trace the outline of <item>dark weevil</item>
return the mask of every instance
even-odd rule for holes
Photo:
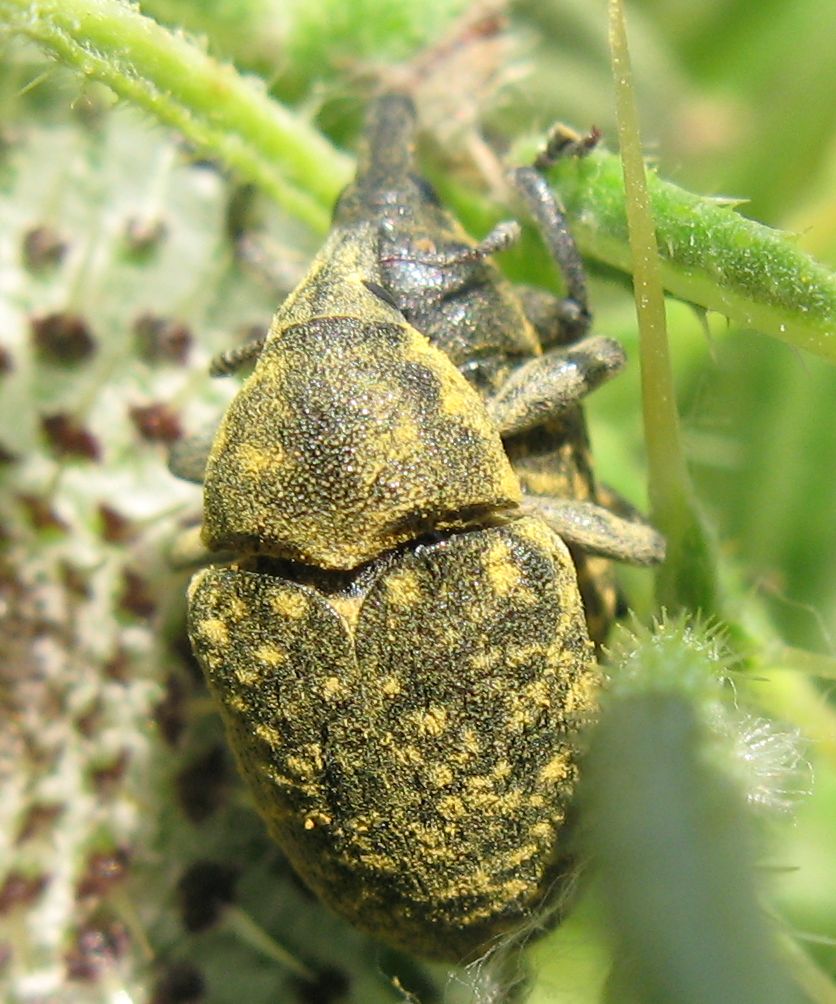
[[[515,235],[515,225],[501,225],[481,243],[472,242],[413,169],[414,112],[408,99],[390,94],[373,106],[356,180],[338,200],[331,234],[303,280],[278,309],[266,339],[216,359],[214,373],[228,372],[255,358],[255,365],[204,451],[180,447],[171,460],[176,474],[204,482],[203,547],[232,561],[197,572],[189,589],[189,629],[193,647],[223,714],[232,748],[270,830],[302,878],[328,905],[371,934],[415,955],[457,961],[474,958],[537,913],[572,869],[564,826],[577,776],[578,733],[594,710],[598,673],[583,606],[599,638],[611,617],[614,592],[592,554],[645,563],[660,560],[664,548],[658,534],[632,514],[603,506],[589,468],[580,398],[624,365],[617,342],[585,334],[588,323],[583,272],[558,206],[536,170],[523,168],[513,175],[569,280],[566,300],[513,290],[488,258]]]

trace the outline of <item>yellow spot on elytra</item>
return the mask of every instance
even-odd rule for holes
[[[270,598],[270,604],[273,610],[278,616],[289,619],[298,619],[306,614],[308,607],[308,597],[300,591],[283,590]]]
[[[467,798],[469,809],[484,816],[495,816],[501,818],[507,818],[513,815],[519,808],[522,803],[522,794],[516,789],[501,794],[491,790],[479,790],[473,789],[468,794]]]
[[[304,780],[310,780],[315,774],[316,768],[314,763],[302,757],[296,756],[288,756],[286,761],[288,769],[298,778]]]
[[[261,668],[252,664],[240,665],[234,667],[233,673],[237,681],[242,685],[247,687],[251,687],[260,681],[262,677],[262,673]]]
[[[503,898],[507,901],[513,900],[526,894],[529,890],[528,884],[523,880],[510,880],[501,886]]]
[[[428,768],[426,774],[428,782],[436,787],[446,787],[453,783],[454,777],[452,770],[445,764],[437,764]]]
[[[280,748],[284,742],[284,738],[281,732],[274,727],[264,723],[259,723],[254,727],[253,731],[257,738],[261,740],[273,748]]]
[[[498,648],[491,648],[485,651],[476,653],[470,657],[470,664],[472,668],[479,672],[486,672],[492,669],[503,656],[503,652]]]
[[[382,679],[380,686],[381,692],[387,696],[394,696],[400,693],[402,689],[402,684],[399,678],[395,676],[389,675]]]
[[[540,709],[531,707],[521,700],[519,694],[513,694],[508,696],[508,717],[506,723],[507,729],[512,732],[520,731],[526,728],[534,720],[541,714]]]
[[[413,570],[401,570],[393,573],[386,578],[385,582],[387,598],[392,605],[401,608],[407,608],[419,605],[423,600],[423,594],[420,576]]]
[[[412,765],[422,765],[424,762],[424,758],[420,750],[413,746],[395,746],[393,749],[393,754],[396,759],[405,764]],[[386,737],[381,738],[381,744],[386,744]],[[391,742],[391,735],[389,739]]]
[[[240,620],[248,613],[248,607],[239,597],[233,596],[228,603],[226,612],[231,619]]]
[[[469,753],[474,754],[480,752],[481,748],[480,738],[476,731],[470,728],[462,730],[461,737],[461,742],[464,747]]]
[[[543,677],[554,675],[554,671],[548,664],[546,651],[540,643],[526,645],[518,645],[509,650],[506,657],[506,665],[512,669],[536,666],[545,662],[546,664],[542,670]],[[542,681],[542,677],[540,681],[535,681],[535,691]],[[548,682],[544,684],[548,689]]]
[[[554,830],[552,823],[542,821],[533,825],[530,829],[531,837],[543,844],[549,844],[553,838]]]
[[[311,830],[317,827],[326,826],[332,822],[332,817],[329,815],[320,811],[313,811],[306,816],[303,825],[305,830]]]
[[[325,679],[322,684],[322,693],[325,699],[332,699],[339,696],[346,691],[341,680],[337,676],[332,676]]]
[[[243,715],[249,712],[249,703],[239,694],[233,692],[228,694],[225,698],[225,703],[235,711],[238,713]]]
[[[491,772],[491,776],[496,779],[503,780],[511,775],[511,765],[507,760],[503,759],[497,762]]]
[[[278,443],[274,443],[268,451],[252,443],[245,442],[238,445],[235,451],[235,461],[243,476],[257,478],[267,471],[282,463],[283,458],[281,449]]]
[[[281,649],[274,645],[265,643],[259,646],[253,653],[256,660],[271,666],[278,666],[284,663],[287,658],[287,653]]]
[[[491,871],[482,866],[477,866],[468,876],[466,894],[471,895],[475,895],[484,894],[490,891],[494,886],[494,879]],[[443,892],[440,898],[444,898]]]
[[[552,702],[552,693],[547,681],[541,679],[534,681],[524,688],[524,694],[525,701],[532,705],[542,708],[547,708],[551,706]]]
[[[416,714],[416,725],[421,732],[428,735],[438,736],[444,731],[447,726],[447,713],[446,709],[440,706],[434,706]]]
[[[572,772],[568,754],[564,753],[555,756],[540,770],[540,780],[544,783],[556,783],[567,779]]]
[[[228,644],[229,638],[226,622],[218,618],[205,618],[198,626],[198,632],[208,641],[215,646],[223,646]]]
[[[474,753],[468,750],[450,750],[447,754],[448,762],[460,770],[469,770],[475,757]]]
[[[570,690],[567,696],[571,698],[571,711],[582,714],[588,714],[597,706],[600,687],[602,682],[600,673],[596,670],[584,673]]]
[[[447,819],[454,820],[463,818],[467,813],[467,809],[463,800],[459,797],[451,795],[438,800],[437,807],[440,814]]]
[[[272,764],[268,762],[260,765],[259,770],[271,783],[278,787],[296,789],[304,791],[308,789],[308,785],[299,782],[299,780],[289,777],[279,772]]]
[[[537,845],[532,843],[523,846],[502,856],[501,861],[502,867],[507,868],[511,868],[516,867],[540,853],[540,849]]]

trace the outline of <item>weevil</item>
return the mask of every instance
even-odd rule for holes
[[[565,350],[544,351],[523,305],[487,259],[514,231],[503,227],[477,245],[447,216],[412,167],[413,114],[407,100],[392,95],[374,106],[357,180],[338,203],[331,234],[303,280],[280,307],[264,341],[221,357],[213,369],[224,373],[255,357],[255,368],[225,412],[206,457],[181,451],[172,467],[204,484],[203,545],[233,560],[197,572],[189,588],[189,631],[193,648],[222,712],[233,751],[268,827],[306,883],[331,907],[368,932],[418,956],[459,961],[474,957],[536,913],[571,866],[562,833],[577,775],[577,733],[593,711],[598,675],[573,558],[554,526],[599,552],[647,558],[648,527],[616,533],[624,521],[590,500],[591,489],[557,498],[531,489],[549,455],[567,446],[580,457],[578,425],[562,425],[582,394],[622,362],[616,343],[588,338]],[[558,303],[560,319],[582,318],[585,304]]]

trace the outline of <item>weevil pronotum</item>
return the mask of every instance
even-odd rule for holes
[[[337,204],[332,232],[306,276],[278,310],[266,339],[217,359],[214,372],[227,372],[254,357],[256,367],[226,411],[206,456],[186,449],[173,457],[174,471],[204,483],[203,544],[234,559],[196,573],[189,590],[189,629],[193,647],[224,717],[232,748],[270,830],[302,878],[327,904],[370,933],[414,954],[448,960],[470,959],[535,913],[571,866],[563,830],[577,774],[577,733],[592,712],[598,677],[576,570],[586,552],[642,562],[660,560],[663,545],[651,527],[601,506],[589,471],[579,399],[624,363],[621,349],[611,340],[588,336],[583,274],[557,204],[534,170],[518,171],[515,178],[570,279],[566,301],[516,294],[487,258],[516,233],[504,224],[478,245],[443,211],[430,187],[412,171],[414,113],[408,99],[393,94],[378,101],[371,113],[357,178]],[[602,600],[591,621],[603,633],[608,591],[584,565],[583,596]]]

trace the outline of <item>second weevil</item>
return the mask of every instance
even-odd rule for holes
[[[216,371],[257,355],[256,366],[222,419],[205,466],[203,541],[209,550],[237,557],[196,574],[189,591],[191,643],[223,714],[232,748],[272,833],[302,878],[333,908],[370,933],[415,954],[458,961],[474,957],[535,914],[570,868],[563,831],[577,775],[577,733],[592,710],[597,677],[573,560],[550,524],[524,507],[522,487],[506,450],[509,438],[527,430],[500,417],[513,411],[513,382],[522,362],[546,359],[514,298],[506,300],[514,320],[492,336],[525,343],[520,350],[455,355],[442,341],[454,329],[449,319],[436,330],[397,302],[405,281],[392,281],[393,263],[419,278],[418,308],[434,303],[426,270],[442,274],[435,305],[448,301],[443,283],[460,286],[455,269],[489,268],[486,295],[504,287],[485,257],[503,236],[440,255],[433,235],[427,260],[392,245],[387,214],[352,212],[350,191],[339,204],[333,231],[305,278],[279,309],[264,344],[220,359]],[[205,465],[174,461],[184,475],[200,477]],[[401,99],[385,99],[375,115],[391,115]]]

